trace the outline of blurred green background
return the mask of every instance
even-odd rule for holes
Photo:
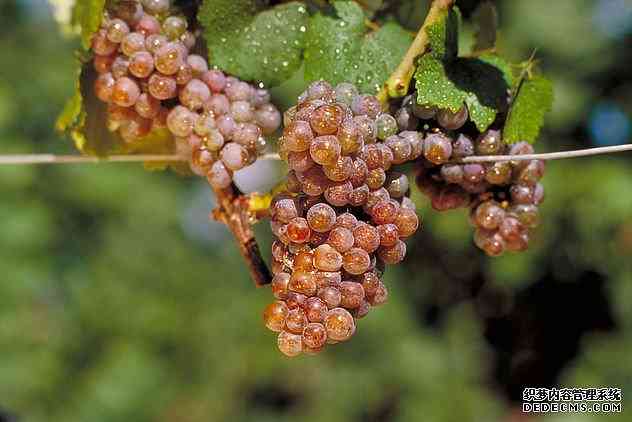
[[[289,360],[276,351],[275,336],[263,327],[260,311],[272,299],[269,290],[254,288],[225,228],[206,219],[213,201],[204,182],[170,173],[153,173],[131,164],[0,167],[0,421],[305,421],[519,421],[516,411],[524,386],[617,386],[632,394],[632,155],[619,155],[550,162],[544,181],[547,196],[542,223],[528,253],[488,260],[474,247],[464,212],[436,215],[417,191],[413,193],[424,221],[423,232],[410,242],[407,263],[387,271],[390,301],[361,321],[353,340],[316,355]],[[544,70],[555,82],[556,100],[537,150],[550,151],[629,142],[632,108],[632,2],[625,0],[499,1],[502,51],[516,62],[526,59],[535,47]],[[73,153],[72,144],[53,133],[54,119],[73,90],[73,51],[79,42],[60,35],[49,6],[42,0],[2,0],[0,12],[0,153]],[[386,2],[412,29],[423,17],[424,2]],[[556,415],[541,418],[546,421],[631,420],[625,413],[618,415]],[[244,185],[257,187],[253,180],[279,177],[275,165],[265,164],[243,178]],[[275,90],[277,104],[290,104],[292,86]],[[257,229],[267,256],[270,241],[265,222]],[[459,1],[465,16],[470,15],[477,1]]]

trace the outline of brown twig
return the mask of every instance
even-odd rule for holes
[[[272,278],[271,274],[266,264],[261,255],[252,227],[254,218],[248,207],[248,198],[243,195],[239,192],[238,188],[233,185],[226,189],[220,189],[212,188],[215,194],[219,205],[212,213],[211,217],[218,221],[223,222],[229,229],[232,233],[238,245],[240,253],[244,259],[247,265],[251,276],[257,286],[263,286],[269,284]]]
[[[453,5],[454,0],[433,0],[433,1],[424,22],[404,57],[398,66],[385,83],[383,87],[378,94],[378,98],[384,105],[391,98],[397,98],[406,95],[415,70],[415,59],[425,51],[429,41],[428,35],[426,29],[440,19],[442,14]]]

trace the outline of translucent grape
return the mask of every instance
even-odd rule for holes
[[[505,242],[498,232],[478,228],[475,232],[474,237],[474,241],[477,246],[481,249],[485,251],[489,256],[499,256],[504,252],[505,248]]]
[[[452,148],[451,139],[440,133],[434,133],[427,136],[424,141],[424,155],[427,160],[435,164],[442,164],[448,161],[452,154]]]
[[[354,237],[352,231],[344,227],[334,227],[329,233],[327,242],[340,253],[344,253],[353,247],[354,243]]]
[[[356,158],[353,162],[353,169],[352,173],[350,177],[350,181],[354,187],[362,186],[365,182],[366,178],[368,174],[368,168],[365,161],[360,158]]]
[[[297,308],[289,310],[285,320],[286,326],[287,331],[297,334],[300,334],[308,323],[307,318],[303,309]]]
[[[335,97],[337,102],[343,103],[351,106],[354,97],[358,95],[358,91],[354,84],[344,82],[339,84],[335,88]]]
[[[322,271],[327,271],[332,272],[340,270],[342,263],[342,255],[335,249],[331,246],[327,244],[322,244],[315,249],[314,254],[314,266],[318,269]]]
[[[485,180],[490,183],[496,185],[503,185],[509,183],[511,179],[512,173],[512,168],[510,163],[505,161],[496,162],[486,168]]]
[[[278,333],[284,329],[286,317],[288,316],[289,310],[287,306],[284,302],[280,301],[275,301],[268,305],[265,309],[263,314],[264,322],[267,328]]]
[[[474,220],[477,225],[485,229],[490,230],[496,229],[502,222],[506,212],[494,201],[487,201],[478,206],[474,214]]]
[[[111,71],[112,65],[116,57],[115,55],[104,56],[96,55],[94,59],[94,68],[99,74],[107,73]]]
[[[379,233],[380,239],[380,246],[392,246],[398,241],[399,237],[398,227],[394,224],[384,224],[377,227]]]
[[[396,201],[392,200],[385,200],[379,202],[372,207],[371,211],[371,215],[373,220],[375,224],[386,224],[395,222],[399,211],[399,205]]]
[[[274,202],[272,210],[272,218],[284,223],[287,223],[294,218],[298,217],[298,212],[295,201],[289,198],[281,199],[275,202]]]
[[[237,80],[233,83],[228,83],[228,79],[225,89],[226,96],[232,101],[249,101],[253,93],[251,86],[245,82]]]
[[[129,27],[125,21],[116,18],[116,19],[111,20],[107,28],[107,39],[112,42],[117,44],[123,41],[124,37],[128,35],[130,31]]]
[[[354,242],[355,246],[364,250],[369,253],[374,252],[379,246],[380,242],[380,238],[378,230],[374,227],[368,224],[364,223],[359,223],[353,228]]]
[[[118,44],[113,42],[109,40],[107,36],[107,32],[105,29],[101,29],[93,36],[92,43],[92,50],[95,54],[103,56],[108,56],[115,52],[118,48]]]
[[[306,300],[304,305],[304,309],[309,322],[322,322],[326,316],[328,311],[327,304],[321,299],[317,297],[311,297]]]
[[[313,274],[309,271],[298,268],[294,270],[289,281],[288,285],[288,289],[291,291],[302,294],[308,296],[314,295],[316,292],[316,285],[315,280]]]
[[[281,122],[281,114],[275,106],[271,104],[265,104],[259,108],[255,112],[255,119],[257,123],[261,128],[264,135],[270,135],[274,133],[280,126]]]
[[[309,151],[310,151],[310,155],[314,162],[323,165],[330,165],[334,164],[340,155],[341,148],[336,136],[327,135],[329,136],[320,136],[315,138],[311,143]]]
[[[306,219],[301,217],[298,217],[293,219],[288,223],[287,232],[288,237],[292,242],[297,243],[304,243],[308,241],[311,233],[308,223]]]
[[[378,306],[386,302],[388,298],[388,291],[384,285],[384,284],[380,282],[375,293],[370,297],[369,298],[369,303],[373,306]]]
[[[340,305],[341,299],[341,293],[337,288],[329,286],[330,287],[325,287],[321,288],[318,292],[318,297],[326,304],[329,309],[332,309]]]
[[[142,0],[142,4],[145,10],[150,13],[156,15],[161,14],[168,12],[171,6],[170,0]]]
[[[226,96],[222,94],[214,94],[205,105],[205,110],[213,112],[216,116],[220,116],[226,114],[230,112],[230,102]]]
[[[94,88],[97,98],[104,102],[110,102],[116,81],[115,80],[111,73],[104,73],[99,75],[96,79],[94,83]]]
[[[358,187],[353,190],[348,196],[348,201],[350,205],[355,206],[362,206],[367,202],[370,191],[366,184]]]
[[[337,341],[344,341],[350,338],[355,331],[355,323],[351,314],[346,310],[342,308],[335,308],[330,310],[325,319],[324,323],[327,333],[328,338]]]
[[[161,108],[160,101],[153,97],[153,96],[146,93],[141,93],[137,100],[135,104],[135,110],[140,116],[144,118],[151,119],[157,116]]]
[[[307,220],[311,229],[317,232],[326,232],[330,230],[334,227],[336,220],[336,212],[332,207],[324,203],[319,203],[312,206],[307,213]]]
[[[111,72],[115,79],[119,79],[123,77],[128,75],[129,65],[129,59],[124,56],[117,56],[112,63],[111,68]]]
[[[343,255],[343,267],[348,273],[352,274],[357,275],[361,274],[365,272],[369,269],[371,264],[371,260],[369,255],[364,249],[357,247],[353,247]],[[378,235],[378,246],[379,244],[379,233]]]
[[[437,116],[437,121],[440,125],[446,129],[451,130],[455,130],[460,128],[467,122],[468,116],[468,112],[467,107],[463,106],[455,113],[448,109],[442,109],[438,111]]]
[[[274,295],[278,299],[286,299],[288,292],[288,285],[290,278],[290,274],[284,272],[280,272],[273,277],[271,284],[271,288]]]
[[[365,272],[361,277],[361,282],[366,296],[369,297],[374,296],[381,282],[379,278],[375,273],[371,272]]]
[[[235,131],[237,126],[234,120],[231,116],[227,115],[222,115],[216,119],[216,123],[217,127],[226,140],[231,139]]]
[[[277,344],[280,351],[285,355],[289,357],[294,357],[300,355],[303,349],[302,339],[301,335],[294,334],[287,331],[282,331],[279,335],[277,339]]]
[[[319,323],[310,323],[305,326],[302,336],[304,345],[312,349],[319,349],[325,345],[327,340],[327,331],[324,325]]]
[[[354,124],[355,123],[362,138],[363,143],[367,144],[370,143],[374,143],[376,140],[377,132],[377,128],[374,119],[364,115],[363,115],[353,117]]]
[[[391,198],[402,198],[408,192],[409,188],[409,184],[408,177],[404,174],[396,172],[390,172],[387,176],[386,180],[384,185],[388,192]]]
[[[377,254],[380,259],[386,264],[391,264],[391,265],[400,263],[404,258],[406,254],[406,245],[403,241],[399,240],[393,246],[383,247],[379,247]]]
[[[441,167],[440,173],[442,177],[447,183],[460,184],[463,180],[463,169],[461,165],[455,164],[446,164]]]
[[[463,165],[463,179],[470,183],[478,183],[484,180],[485,174],[485,169],[483,165],[475,163],[467,164]]]
[[[111,101],[117,105],[124,107],[130,107],[134,105],[139,97],[141,92],[137,83],[133,80],[127,77],[124,77],[117,80],[113,87],[111,95]]]
[[[344,116],[342,109],[336,105],[324,105],[315,109],[310,116],[309,122],[312,129],[317,135],[332,135],[336,134]]]
[[[180,47],[175,43],[169,42],[157,50],[155,54],[155,66],[157,70],[165,75],[173,75],[177,73],[183,61],[182,53]]]
[[[410,159],[412,154],[412,144],[407,140],[409,139],[395,135],[389,137],[384,141],[385,145],[389,147],[392,152],[393,156],[393,164],[400,164],[404,163]]]
[[[162,75],[158,73],[154,73],[149,80],[148,90],[153,97],[159,100],[164,100],[174,98],[177,92],[177,85],[175,79],[171,77]]]
[[[167,118],[167,125],[170,131],[175,135],[181,137],[188,137],[192,132],[196,117],[195,114],[185,107],[181,106],[176,106],[169,114]]]
[[[356,217],[352,214],[348,212],[346,212],[337,216],[336,225],[338,227],[343,227],[348,229],[351,230],[357,225],[358,221]]]
[[[121,50],[125,55],[129,57],[133,56],[136,52],[143,51],[145,47],[145,38],[143,34],[136,32],[132,32],[125,36],[121,44]]]
[[[149,76],[153,72],[154,68],[154,61],[153,57],[149,52],[145,51],[140,51],[133,54],[129,62],[129,70],[131,74],[139,78],[145,78]]]
[[[145,13],[140,19],[136,25],[135,30],[136,32],[140,33],[146,37],[159,34],[161,30],[161,26],[159,21],[154,17]]]
[[[237,171],[244,167],[247,163],[249,158],[249,154],[248,150],[241,145],[231,142],[225,145],[222,149],[220,155],[222,161],[227,168],[233,171]]]
[[[378,116],[376,120],[377,138],[381,140],[384,140],[391,136],[395,135],[398,131],[398,127],[397,122],[394,117],[387,113],[383,113]]]
[[[350,309],[358,308],[363,302],[365,297],[365,293],[362,284],[356,282],[348,281],[342,281],[340,285],[339,289],[341,293],[341,306],[345,308]]]
[[[187,28],[187,24],[186,20],[177,16],[170,16],[163,22],[162,29],[164,34],[170,39],[174,40],[179,38],[185,32]]]
[[[502,150],[504,146],[501,135],[500,131],[491,129],[489,129],[480,135],[477,141],[476,146],[476,153],[479,155],[492,155],[499,154]]]
[[[394,222],[397,227],[399,234],[401,238],[405,238],[410,236],[414,234],[417,230],[419,226],[419,218],[414,210],[408,208],[400,207],[399,211]]]
[[[213,92],[216,93],[222,92],[226,85],[226,78],[223,72],[216,70],[209,70],[201,75],[201,80],[206,83]]]
[[[217,188],[222,189],[229,187],[232,181],[231,174],[222,161],[215,161],[212,165],[207,175],[208,180],[211,185]]]
[[[325,200],[330,204],[334,206],[341,207],[347,205],[349,202],[349,197],[353,191],[353,188],[350,182],[345,182],[337,183],[329,185],[325,190],[324,193]]]
[[[379,101],[376,97],[369,95],[358,95],[353,98],[351,106],[352,111],[356,115],[367,115],[371,119],[375,119],[382,110],[381,105]]]
[[[538,207],[534,205],[524,205],[516,205],[510,208],[509,212],[517,217],[520,222],[526,227],[530,228],[534,228],[539,225],[539,214]]]
[[[180,91],[179,98],[182,104],[192,110],[198,110],[211,98],[211,92],[207,85],[197,79],[193,79]]]
[[[166,37],[162,35],[158,34],[153,34],[147,36],[145,40],[145,49],[154,55],[162,47],[168,43],[168,41]]]
[[[234,119],[238,122],[246,122],[250,121],[254,119],[254,111],[250,103],[246,101],[236,101],[231,104],[231,113]]]

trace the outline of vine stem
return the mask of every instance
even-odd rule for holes
[[[384,104],[391,98],[396,98],[404,96],[407,92],[414,73],[415,65],[415,59],[420,55],[424,53],[429,42],[429,38],[426,29],[440,19],[442,14],[453,5],[454,0],[433,0],[425,20],[408,50],[396,69],[387,80],[377,96],[381,103]]]
[[[225,224],[229,229],[237,241],[239,251],[246,263],[251,277],[258,287],[271,283],[272,276],[262,256],[252,228],[255,218],[249,207],[250,201],[248,197],[243,195],[236,186],[232,185],[225,189],[219,189],[212,187],[218,202],[218,207],[210,214],[212,218]]]
[[[113,155],[105,158],[76,155],[32,154],[24,154],[20,155],[0,155],[0,165],[21,165],[44,164],[84,164],[109,163],[154,162],[180,162],[189,161],[186,157],[178,155]],[[577,150],[521,155],[494,155],[466,157],[454,162],[467,163],[507,161],[553,160],[592,156],[632,151],[632,144],[624,144],[615,146],[599,147]],[[265,160],[280,160],[279,154],[269,153],[258,158]]]

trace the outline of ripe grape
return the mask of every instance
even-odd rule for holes
[[[139,97],[141,92],[137,83],[129,77],[122,77],[116,81],[112,89],[111,96],[111,101],[115,104],[124,107],[130,107],[134,105]]]
[[[325,318],[324,325],[326,329],[328,338],[337,341],[344,341],[350,338],[355,331],[355,323],[351,314],[345,309],[339,307],[330,310]]]
[[[287,331],[282,331],[279,335],[277,339],[277,344],[280,351],[287,356],[290,357],[298,356],[303,350],[302,337],[301,335],[294,334]]]
[[[266,307],[263,314],[264,320],[266,327],[275,332],[280,332],[284,329],[285,325],[286,319],[290,311],[284,301],[275,301]]]
[[[436,117],[439,124],[444,128],[450,130],[455,130],[461,128],[466,122],[468,118],[468,111],[466,106],[462,106],[457,112],[453,112],[448,109],[443,109],[439,110]]]

